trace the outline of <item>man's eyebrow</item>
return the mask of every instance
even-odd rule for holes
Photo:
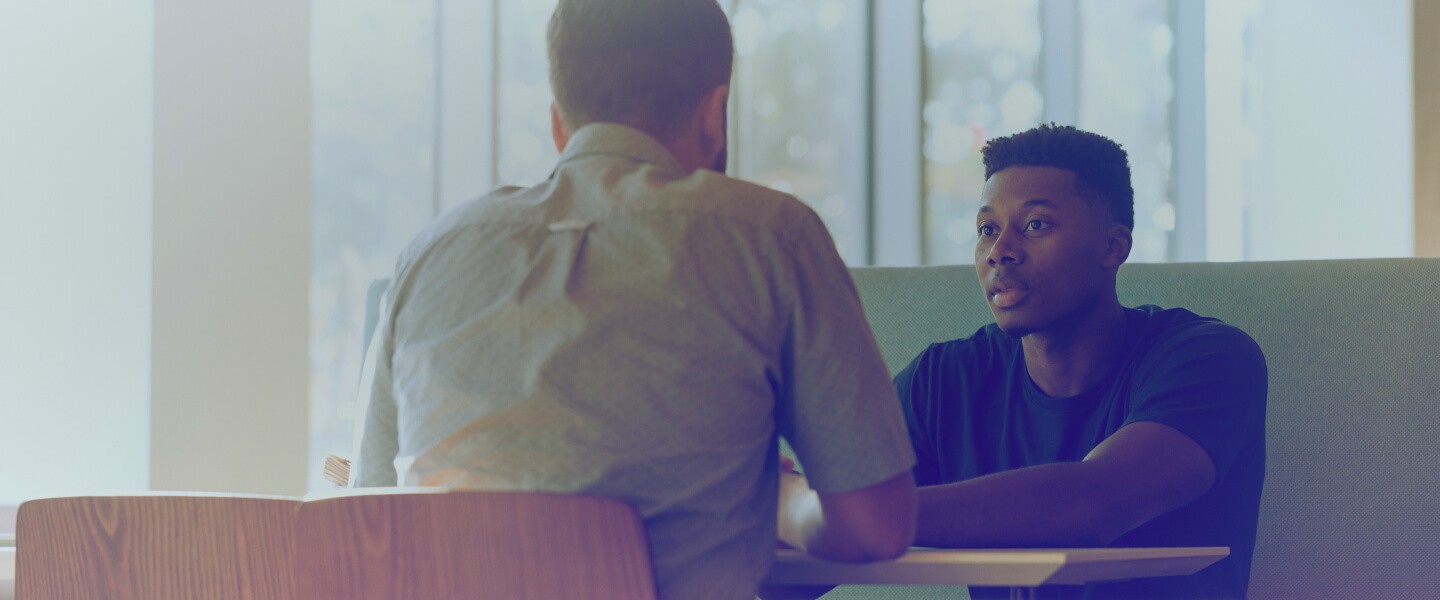
[[[1044,206],[1052,208],[1059,208],[1054,202],[1044,198],[1035,198],[1025,202],[1022,206],[1022,208],[1030,208],[1034,206]],[[994,211],[989,205],[982,205],[979,209],[977,215]]]

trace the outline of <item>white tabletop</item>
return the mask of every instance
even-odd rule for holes
[[[765,582],[770,585],[906,584],[1030,587],[1055,584],[1081,584],[1098,581],[1192,574],[1229,555],[1228,548],[1203,547],[1199,548],[1144,548],[965,550],[915,548],[899,559],[861,565],[827,562],[793,550],[780,550]],[[0,600],[14,600],[15,551],[13,547],[0,548]]]
[[[1190,575],[1229,555],[1229,549],[1222,547],[1198,547],[1194,548],[1126,548],[965,550],[914,548],[899,559],[860,565],[823,561],[794,550],[777,551],[775,563],[765,581],[770,585],[904,584],[1027,587],[1061,584],[1076,584],[1147,577]]]

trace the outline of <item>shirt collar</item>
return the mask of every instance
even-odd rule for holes
[[[628,126],[615,123],[592,123],[583,126],[572,134],[558,163],[559,167],[570,161],[586,155],[597,154],[616,155],[678,171],[682,169],[671,153],[655,138],[644,132]]]

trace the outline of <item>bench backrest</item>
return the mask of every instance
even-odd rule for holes
[[[1250,590],[1254,598],[1371,597],[1378,593],[1423,598],[1440,588],[1440,569],[1436,569],[1440,536],[1440,441],[1434,432],[1440,424],[1440,258],[1254,263],[1138,264],[1122,267],[1119,285],[1122,303],[1187,308],[1199,314],[1219,318],[1248,332],[1265,351],[1270,375],[1267,420],[1267,469]],[[967,336],[993,319],[983,299],[973,266],[858,268],[852,273],[891,372],[898,372],[929,343]]]
[[[17,513],[16,597],[28,600],[67,600],[97,598],[164,600],[294,600],[295,525],[300,499],[219,494],[157,494],[50,498],[24,502]]]
[[[643,523],[634,508],[617,499],[569,494],[466,491],[437,488],[365,489],[311,500],[301,505],[298,532],[297,592],[307,600],[340,600],[410,598],[503,598],[521,600],[576,598],[642,600],[656,598],[653,570]]]

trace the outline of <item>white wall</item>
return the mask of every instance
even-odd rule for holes
[[[290,0],[202,3],[179,0],[81,1],[5,0],[0,6],[0,340],[0,505],[40,496],[151,489],[207,490],[299,494],[305,491],[308,397],[308,266],[310,231],[309,4]]]
[[[152,1],[6,0],[0,3],[0,505],[31,497],[146,488],[148,474],[151,254],[151,171]]]
[[[1271,260],[1343,257],[1407,256],[1413,254],[1412,63],[1411,0],[1267,0],[1262,7],[1263,36],[1258,38],[1263,74],[1261,127],[1257,177],[1260,183],[1248,225],[1249,260]]]
[[[310,223],[309,2],[290,0],[229,1],[155,0],[154,147],[154,243],[151,480],[152,488],[298,494],[305,492],[308,420],[308,306]]]

